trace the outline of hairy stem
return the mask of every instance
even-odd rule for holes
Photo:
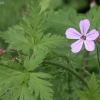
[[[86,69],[87,71],[88,59],[89,55],[89,51],[86,51],[85,56],[85,60],[83,66],[83,77],[84,79],[86,75],[84,73]]]
[[[96,43],[97,53],[97,54],[98,66],[99,64],[98,68],[100,74],[100,62],[99,53],[99,49],[97,45]]]
[[[67,80],[68,84],[68,90],[69,96],[69,100],[72,100],[72,95],[71,97],[72,91],[71,87],[72,88],[71,86],[72,76],[70,72],[68,72],[68,82]],[[67,61],[67,64],[70,68],[70,62],[68,58],[68,57],[65,56],[65,57]]]
[[[82,81],[82,82],[86,87],[87,85],[87,83],[82,79],[84,78],[82,78],[74,71],[67,67],[57,63],[49,61],[44,61],[44,63],[49,64],[56,66],[60,68],[62,68],[66,70],[75,76],[81,81]]]

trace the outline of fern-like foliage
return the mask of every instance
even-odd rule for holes
[[[100,91],[100,88],[98,86],[94,73],[93,73],[88,83],[87,84],[88,86],[85,90],[85,91],[76,90],[77,93],[81,99],[79,100],[100,100],[100,93],[99,95]]]
[[[21,50],[26,53],[28,53],[30,48],[32,47],[32,45],[30,41],[28,40],[27,39],[21,31],[22,30],[18,30],[17,27],[12,27],[14,28],[9,28],[9,30],[1,34],[0,35],[1,35],[4,40],[5,38],[5,42],[9,43],[9,45],[8,49],[11,49],[9,48],[14,49],[20,51]]]
[[[7,62],[8,65],[0,65],[0,98],[3,100],[18,100],[18,98],[20,98],[22,91],[23,87],[23,83],[26,79],[27,80],[28,75],[24,73],[13,68],[14,69],[10,68],[15,66],[10,66],[9,63],[11,64],[10,62]],[[13,65],[17,66],[16,65],[16,64],[12,64]],[[23,100],[25,99],[20,99]],[[19,67],[18,65],[17,67]],[[24,92],[26,92],[25,90]],[[26,98],[25,100],[27,100]]]
[[[38,100],[36,99],[40,98],[40,100],[53,100],[53,90],[51,88],[52,85],[47,79],[51,78],[51,75],[48,74],[43,72],[35,72],[35,69],[40,66],[40,65],[43,61],[43,60],[45,57],[47,53],[42,53],[36,56],[33,53],[32,57],[26,57],[26,61],[25,59],[24,64],[18,64],[17,62],[7,61],[1,61],[0,64],[0,98],[3,100]]]
[[[41,12],[41,7],[39,3],[39,0],[35,0],[31,3],[32,4],[28,6],[27,13],[25,17],[25,18],[22,19],[19,26],[16,26],[12,28],[9,28],[9,30],[1,34],[0,33],[0,37],[2,37],[5,41],[5,42],[9,43],[9,49],[14,49],[20,51],[20,49],[23,53],[28,54],[31,52],[29,51],[33,51],[34,54],[37,54],[41,52],[42,49],[42,51],[46,51],[50,48],[54,48],[62,44],[65,40],[66,39],[60,36],[54,35],[49,34],[51,33],[46,34],[42,34],[46,31],[47,27],[46,16],[44,12]]]
[[[50,78],[51,76],[47,74],[43,73],[33,73],[31,74],[30,75],[29,84],[29,88],[32,93],[34,90],[36,97],[39,97],[40,95],[40,99],[43,100],[54,100],[52,99],[53,97],[52,92],[54,91],[49,87],[53,85],[49,82],[45,80],[42,79],[45,78]]]
[[[9,44],[8,49],[13,49],[17,51],[22,51],[25,55],[23,56],[22,54],[22,59],[20,63],[19,63],[15,61],[13,62],[8,60],[8,61],[1,60],[0,63],[0,99],[5,100],[53,100],[53,91],[51,87],[52,85],[49,81],[51,77],[50,75],[44,72],[38,72],[38,69],[42,67],[43,64],[42,63],[47,54],[51,48],[56,48],[57,46],[61,46],[66,39],[63,37],[56,35],[57,34],[46,33],[47,28],[47,21],[45,12],[41,11],[40,1],[38,0],[33,0],[30,5],[28,5],[26,16],[24,16],[23,20],[22,18],[20,24],[8,29],[7,31],[1,33],[0,36],[1,37],[5,40],[5,42]]]

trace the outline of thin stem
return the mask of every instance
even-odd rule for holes
[[[85,58],[86,58],[83,65],[83,77],[84,79],[86,75],[84,73],[86,69],[87,71],[88,59],[89,55],[89,51],[86,51],[85,54]]]
[[[84,70],[88,69],[87,68],[88,63],[89,51],[86,51],[85,56],[86,59],[85,60],[83,67]]]
[[[99,72],[100,74],[100,62],[99,53],[99,49],[96,43],[97,52],[97,56],[99,67],[98,65]]]
[[[82,82],[86,87],[87,85],[87,83],[74,71],[67,67],[57,63],[49,61],[44,61],[44,63],[53,65],[64,69],[68,71],[75,76],[81,81],[82,81]]]
[[[5,52],[16,52],[18,51],[10,50],[5,50]]]
[[[70,72],[68,72],[68,82],[67,80],[68,84],[68,90],[69,96],[69,100],[72,100],[72,95],[71,97],[72,91],[71,87],[72,88],[71,86],[72,76]],[[70,68],[70,62],[67,56],[65,56],[65,57],[67,61],[67,64]]]

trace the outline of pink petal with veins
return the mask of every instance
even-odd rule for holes
[[[81,20],[79,24],[81,33],[84,35],[86,35],[86,33],[87,33],[90,26],[90,24],[89,20],[85,19],[83,20]]]
[[[95,29],[91,30],[87,35],[86,33],[86,40],[95,40],[99,35],[98,31]]]
[[[92,51],[96,48],[95,47],[94,41],[89,40],[85,40],[84,43],[85,47],[87,51]]]
[[[70,39],[80,39],[81,35],[78,31],[73,28],[70,28],[66,30],[66,34],[65,32],[67,38]]]
[[[72,47],[71,51],[74,53],[76,53],[80,51],[82,47],[83,43],[83,40],[79,39],[81,40],[78,40],[71,45],[71,49]]]

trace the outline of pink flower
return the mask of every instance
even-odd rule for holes
[[[95,45],[94,41],[99,35],[98,31],[95,29],[94,29],[89,32],[88,33],[89,26],[90,28],[90,23],[88,19],[83,19],[85,20],[81,20],[79,24],[81,33],[80,33],[76,30],[73,28],[69,28],[65,31],[67,32],[65,33],[67,38],[70,39],[79,39],[71,45],[71,51],[74,53],[76,53],[80,51],[82,47],[83,43],[84,44],[87,51],[93,51],[95,49]]]

